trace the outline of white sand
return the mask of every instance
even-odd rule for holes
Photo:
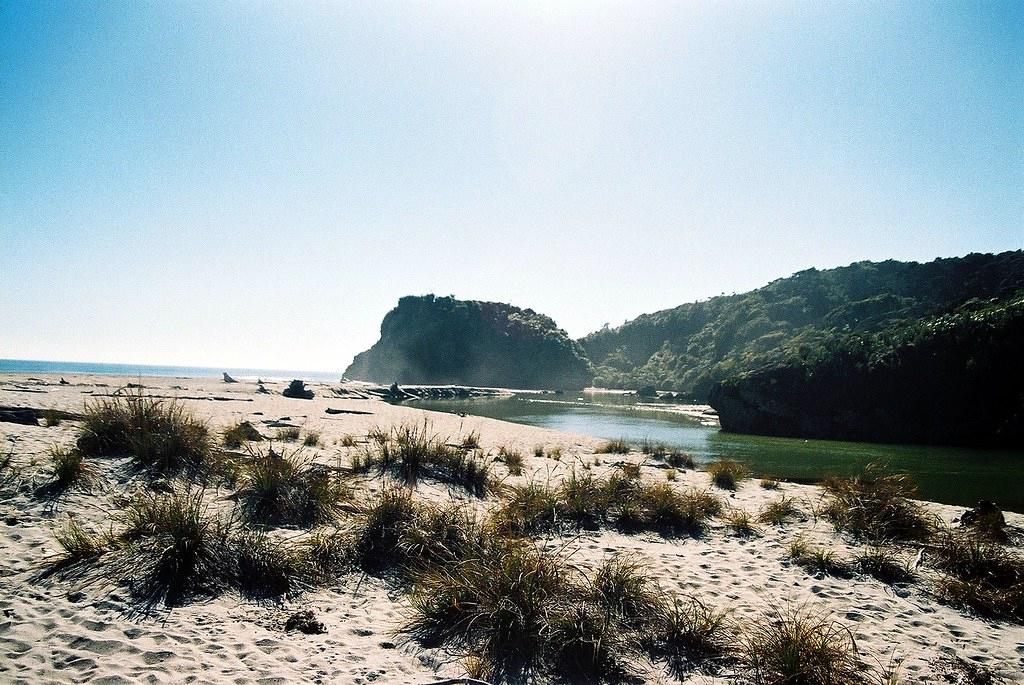
[[[113,460],[100,460],[109,487],[91,494],[75,491],[55,503],[38,500],[27,487],[0,502],[0,683],[287,683],[422,683],[463,674],[462,666],[437,650],[423,650],[393,634],[408,607],[404,595],[379,580],[352,576],[339,585],[286,600],[256,603],[229,595],[144,618],[133,616],[125,594],[63,581],[33,581],[46,559],[57,553],[52,530],[70,514],[95,525],[104,525],[118,497],[141,485],[137,482],[116,483]],[[585,532],[569,542],[573,562],[587,568],[615,551],[634,551],[644,557],[664,590],[698,593],[741,619],[753,619],[773,605],[808,602],[824,608],[852,630],[867,663],[902,660],[904,683],[941,682],[934,661],[950,653],[993,669],[1010,682],[1024,682],[1024,626],[983,620],[935,602],[929,594],[929,571],[903,593],[868,577],[813,577],[785,560],[787,545],[799,535],[849,558],[857,551],[811,514],[821,497],[817,487],[785,484],[776,492],[765,491],[752,479],[725,501],[753,513],[782,494],[798,498],[806,520],[779,527],[765,526],[759,538],[739,539],[717,519],[705,538],[666,540],[654,534],[626,535],[611,531]],[[328,461],[346,457],[348,450],[334,444],[345,434],[361,439],[371,427],[429,419],[435,432],[453,438],[479,430],[483,449],[495,453],[502,444],[523,451],[528,478],[557,478],[581,458],[592,463],[599,440],[481,418],[435,413],[376,401],[331,398],[328,385],[309,384],[318,395],[312,402],[281,397],[282,383],[267,383],[272,395],[255,394],[255,384],[185,379],[141,378],[149,393],[191,399],[182,400],[216,429],[245,418],[272,435],[260,422],[290,416],[290,422],[323,433],[318,458]],[[0,404],[80,411],[88,398],[116,390],[127,378],[64,375],[71,385],[58,386],[56,376],[0,375]],[[0,423],[0,453],[10,452],[23,477],[42,483],[47,479],[47,451],[52,444],[73,444],[77,424],[68,421],[51,428]],[[294,610],[312,608],[329,632],[312,636],[283,632],[284,619]],[[640,665],[646,683],[675,682],[661,664]],[[709,477],[700,471],[680,473],[676,486],[709,487]],[[561,462],[531,456],[534,444],[563,448]],[[926,504],[947,522],[960,515],[964,508]],[[445,488],[420,486],[420,497],[448,497]],[[619,458],[601,454],[597,473],[606,473]],[[664,481],[664,470],[647,466],[643,478]],[[1006,515],[1012,526],[1024,526],[1022,514]],[[325,414],[327,407],[371,414]],[[697,673],[686,682],[706,682]]]

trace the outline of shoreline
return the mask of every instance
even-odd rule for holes
[[[36,582],[40,562],[57,552],[52,533],[70,515],[92,527],[103,528],[120,500],[144,485],[119,474],[117,460],[102,459],[99,466],[105,487],[94,492],[75,491],[50,505],[23,489],[0,503],[0,551],[3,555],[0,632],[0,680],[67,683],[106,677],[117,683],[178,682],[190,676],[197,682],[309,681],[422,683],[465,675],[461,662],[442,650],[402,641],[394,632],[409,610],[408,596],[385,580],[371,576],[342,578],[335,584],[271,602],[246,601],[230,595],[181,607],[148,619],[131,619],[130,602],[124,594],[57,581]],[[989,621],[935,601],[930,592],[931,571],[921,568],[919,582],[893,587],[864,576],[841,577],[811,573],[787,560],[786,551],[797,538],[850,559],[862,549],[820,517],[822,488],[783,481],[775,492],[764,489],[752,478],[732,492],[714,489],[706,471],[679,469],[672,488],[707,490],[723,500],[728,510],[755,513],[784,495],[796,504],[800,515],[784,525],[762,525],[758,537],[735,535],[723,516],[710,521],[706,536],[669,538],[652,533],[628,533],[606,527],[538,542],[564,551],[575,568],[590,569],[613,553],[637,555],[663,590],[704,597],[715,606],[729,609],[736,622],[757,621],[770,606],[807,604],[822,609],[852,632],[867,664],[896,657],[908,682],[939,682],[936,661],[949,653],[997,672],[1010,682],[1024,669],[1024,625]],[[476,431],[482,453],[494,459],[502,448],[523,453],[524,475],[510,476],[502,463],[494,463],[506,484],[559,483],[575,467],[605,478],[621,464],[643,464],[642,482],[666,483],[666,472],[635,451],[625,455],[596,453],[605,440],[475,416],[461,416],[369,399],[335,396],[329,384],[309,383],[317,396],[310,401],[281,397],[285,383],[266,383],[273,394],[257,394],[255,384],[151,377],[142,382],[152,394],[175,396],[215,431],[245,419],[269,437],[281,423],[319,434],[319,445],[304,450],[319,462],[334,465],[358,452],[371,428],[427,421],[433,432],[454,441]],[[28,382],[24,375],[0,374],[0,403],[78,412],[89,398],[108,396],[130,379],[111,377],[70,377]],[[16,464],[35,484],[45,480],[50,445],[73,445],[77,423],[66,420],[52,427],[0,423],[0,452],[11,451]],[[498,499],[472,499],[432,481],[415,488],[415,497],[437,503],[454,497],[481,512],[496,506]],[[298,609],[312,609],[327,628],[326,634],[309,636],[283,632],[284,618]],[[710,676],[696,671],[677,681],[665,673],[663,663],[637,663],[641,683],[707,683]],[[927,511],[947,522],[959,517],[965,507],[921,502]],[[372,476],[357,479],[358,492],[374,493],[386,482]],[[532,456],[536,444],[561,451],[560,459]],[[1024,515],[1006,511],[1006,519],[1016,532],[1024,530]],[[898,553],[910,564],[914,549],[906,547]],[[355,448],[342,445],[345,436],[354,436]],[[307,533],[287,530],[289,538]]]

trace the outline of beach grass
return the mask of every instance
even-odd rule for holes
[[[749,469],[737,462],[729,459],[722,459],[707,466],[707,471],[716,487],[729,490],[735,490],[740,482],[750,477]]]
[[[832,522],[836,529],[847,532],[856,537],[875,541],[898,540],[910,541],[927,539],[933,534],[934,524],[918,503],[912,501],[916,491],[909,477],[905,474],[889,473],[880,464],[870,464],[857,475],[847,478],[829,477],[823,483],[827,498],[823,513]]]

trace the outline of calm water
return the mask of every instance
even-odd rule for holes
[[[101,363],[49,361],[0,359],[0,373],[61,374],[67,375],[82,374],[89,374],[134,377],[140,376],[194,378],[220,378],[222,373],[226,372],[237,380],[255,380],[259,378],[266,380],[282,380],[301,379],[309,381],[338,381],[341,377],[341,372],[326,372],[241,368],[222,368],[152,365],[111,364]]]
[[[638,404],[635,397],[584,394],[558,397],[521,395],[511,399],[417,402],[416,406],[427,409],[462,412],[609,439],[622,438],[635,442],[647,439],[681,449],[706,462],[726,456],[745,463],[756,473],[797,480],[816,480],[827,474],[849,474],[868,462],[883,460],[893,469],[913,474],[922,498],[951,504],[972,505],[980,499],[990,499],[1005,509],[1024,513],[1024,452],[789,439],[723,433],[670,410],[672,405],[655,406]]]

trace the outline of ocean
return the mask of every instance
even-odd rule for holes
[[[283,380],[300,379],[308,381],[338,382],[343,374],[339,371],[314,371],[226,367],[209,367],[125,364],[31,360],[0,359],[0,373],[67,374],[88,374],[133,377],[140,377],[220,378],[225,371],[237,380]]]

